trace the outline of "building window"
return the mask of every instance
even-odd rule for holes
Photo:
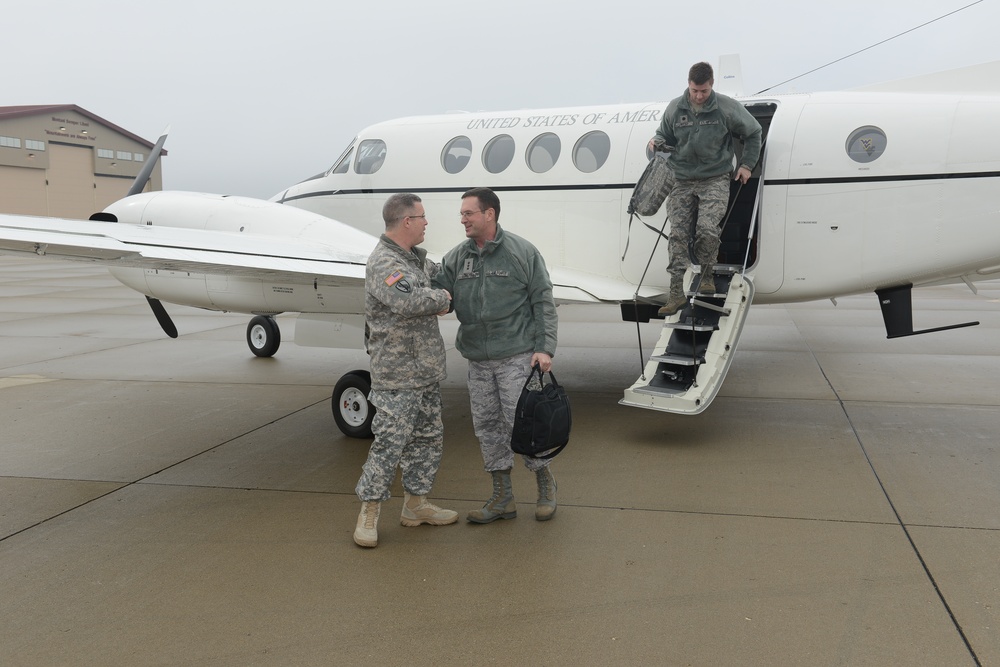
[[[112,159],[114,158],[114,152],[109,149],[102,149],[98,148],[97,151],[97,155],[99,158]]]
[[[5,136],[0,136],[0,147],[21,148],[21,140],[18,138],[9,137]]]
[[[144,155],[141,153],[135,153],[134,156],[134,161],[139,162],[143,162],[144,160]]]
[[[124,160],[131,161],[132,159],[132,153],[127,151],[116,151],[116,159],[120,160]]]
[[[33,140],[25,140],[25,148],[30,150],[45,151],[45,142],[41,141]]]

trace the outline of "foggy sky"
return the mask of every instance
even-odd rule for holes
[[[193,190],[268,198],[289,185],[328,168],[361,128],[377,122],[410,115],[669,100],[684,90],[688,66],[701,59],[716,64],[721,54],[740,53],[745,91],[751,94],[971,4],[972,0],[855,1],[816,4],[793,0],[686,4],[641,0],[550,2],[543,0],[444,0],[317,3],[313,0],[218,2],[176,0],[161,8],[160,3],[43,1],[5,9],[3,105],[75,104],[152,142],[168,124],[171,128],[163,170],[164,189]],[[782,92],[834,90],[999,60],[995,31],[1000,22],[1000,0],[986,1],[772,91]]]

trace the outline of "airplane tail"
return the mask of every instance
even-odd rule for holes
[[[720,56],[716,74],[716,82],[713,89],[725,95],[732,97],[738,97],[744,95],[741,63],[739,54],[729,54]]]

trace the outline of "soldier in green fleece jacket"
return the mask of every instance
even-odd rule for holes
[[[469,362],[468,381],[474,428],[479,441],[485,469],[493,479],[493,494],[482,509],[471,511],[467,517],[470,522],[482,524],[517,517],[510,476],[514,458],[510,445],[516,404],[532,366],[538,365],[544,373],[550,370],[557,340],[557,316],[552,294],[552,285],[542,256],[529,241],[503,230],[498,224],[500,200],[489,188],[474,188],[463,195],[460,214],[468,238],[445,255],[433,285],[449,291],[460,325],[455,346]],[[556,509],[556,484],[549,467],[549,460],[524,457],[525,466],[536,474],[538,489],[535,518],[542,521],[551,519]]]
[[[690,263],[688,251],[692,222],[697,215],[694,247],[696,260],[703,268],[699,292],[714,293],[715,287],[711,272],[703,269],[716,261],[720,242],[720,223],[728,206],[730,180],[738,180],[745,184],[760,156],[762,131],[759,123],[739,101],[713,91],[714,73],[709,63],[701,62],[690,67],[688,87],[684,94],[670,102],[663,114],[659,128],[649,146],[650,150],[671,151],[667,161],[677,179],[670,194],[667,211],[670,221],[669,254],[670,291],[667,302],[659,311],[660,315],[671,316],[684,306],[683,276]],[[735,166],[733,135],[745,143],[741,163]]]

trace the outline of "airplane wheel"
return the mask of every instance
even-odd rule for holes
[[[276,353],[280,345],[280,328],[272,316],[255,316],[248,325],[246,337],[249,348],[253,354],[259,357],[271,357]]]
[[[370,404],[368,397],[371,388],[370,375],[367,371],[358,370],[346,374],[340,378],[333,391],[332,398],[332,410],[335,421],[339,429],[347,436],[357,438],[369,438],[373,437],[371,426],[376,410],[374,406]]]

